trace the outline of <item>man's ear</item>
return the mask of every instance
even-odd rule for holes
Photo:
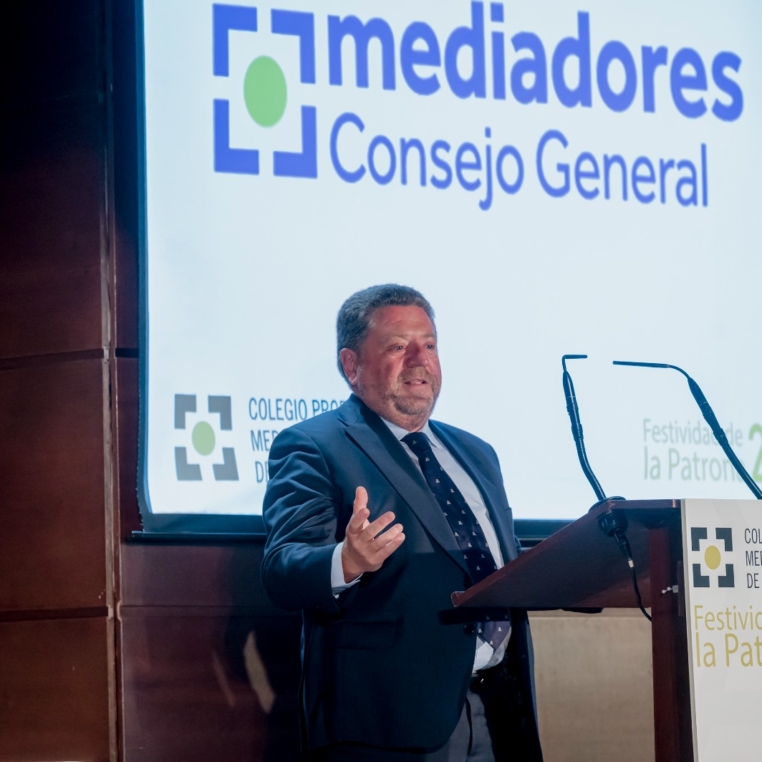
[[[356,352],[347,348],[342,348],[339,354],[339,358],[347,380],[351,387],[355,387],[357,382],[358,370],[358,356]]]

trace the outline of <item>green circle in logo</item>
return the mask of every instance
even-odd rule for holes
[[[287,100],[287,87],[285,77],[281,68],[276,61],[267,56],[260,56],[252,61],[245,75],[244,82],[244,98],[247,109],[252,119],[259,125],[263,127],[271,127],[279,122],[285,111]]]
[[[195,450],[201,455],[205,456],[210,454],[214,451],[215,445],[215,434],[211,425],[204,421],[200,421],[194,427],[192,433],[192,443]]]
[[[718,548],[713,545],[709,545],[705,551],[705,563],[708,568],[715,571],[719,566],[721,562],[721,554]]]

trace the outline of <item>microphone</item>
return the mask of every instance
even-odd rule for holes
[[[563,383],[567,411],[570,418],[572,432],[580,464],[598,499],[590,509],[591,511],[602,503],[609,501],[624,501],[625,497],[619,496],[607,497],[604,492],[589,463],[585,449],[583,432],[573,382],[566,365],[566,360],[587,359],[587,355],[575,354],[562,355]],[[626,535],[628,524],[626,515],[609,509],[598,517],[597,522],[602,532],[608,537],[615,539],[620,550],[626,559],[631,572],[633,586],[638,606],[643,615],[651,622],[651,617],[643,606],[637,578],[637,573],[629,542]]]
[[[562,357],[563,377],[563,385],[567,410],[571,423],[571,428],[580,464],[583,471],[597,498],[596,505],[607,500],[624,500],[622,496],[607,497],[592,469],[588,460],[584,443],[584,437],[573,382],[566,364],[566,360],[586,359],[588,355],[578,354],[567,354]]]
[[[671,364],[627,361],[614,361],[613,365],[669,369],[677,371],[687,379],[690,390],[701,411],[704,418],[721,447],[736,471],[752,492],[756,498],[762,500],[762,490],[746,470],[738,458],[727,439],[727,437],[707,399],[698,385],[687,372],[677,366]]]

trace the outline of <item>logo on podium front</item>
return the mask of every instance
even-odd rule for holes
[[[721,588],[735,588],[735,576],[734,565],[727,560],[733,552],[733,538],[732,527],[717,527],[712,530],[713,537],[709,538],[709,527],[692,527],[690,531],[692,567],[692,580],[694,588],[706,588],[714,586]]]

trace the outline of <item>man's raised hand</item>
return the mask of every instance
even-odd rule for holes
[[[366,489],[360,485],[356,490],[352,516],[346,528],[346,533],[341,552],[341,559],[345,582],[348,583],[364,573],[378,570],[386,559],[401,545],[405,538],[401,524],[397,524],[384,531],[394,520],[395,516],[391,511],[385,513],[370,524],[368,520],[370,513],[367,507],[368,497]]]

